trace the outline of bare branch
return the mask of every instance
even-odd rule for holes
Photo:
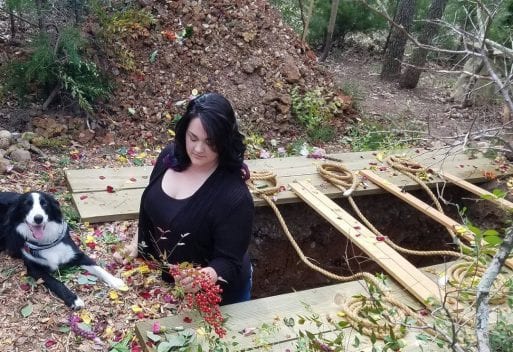
[[[482,277],[477,289],[476,308],[476,333],[479,352],[490,352],[488,327],[489,317],[489,306],[488,306],[490,290],[500,271],[503,266],[506,259],[513,248],[513,227],[509,227],[506,231],[506,234],[502,244]]]

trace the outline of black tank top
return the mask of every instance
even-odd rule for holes
[[[155,233],[162,231],[166,231],[171,229],[171,223],[175,217],[187,204],[190,198],[180,199],[176,199],[171,197],[164,192],[162,188],[162,180],[164,173],[148,188],[148,193],[145,199],[144,207],[148,214],[154,227]]]

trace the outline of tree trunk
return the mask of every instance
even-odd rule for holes
[[[331,48],[331,46],[336,20],[337,13],[340,0],[332,0],[331,7],[329,22],[327,30],[326,39],[324,44],[324,48],[319,60],[322,62],[326,59],[328,55]]]
[[[309,26],[313,11],[315,0],[310,0],[310,3],[307,9],[307,13],[305,17],[305,22],[303,27],[302,40],[304,42],[305,42],[308,34]]]
[[[476,305],[476,324],[475,328],[478,345],[478,351],[486,352],[490,352],[489,335],[488,327],[489,323],[489,296],[491,288],[506,260],[513,248],[513,227],[506,228],[506,233],[503,242],[486,270],[479,283],[477,288]]]
[[[42,0],[35,0],[37,16],[38,20],[38,27],[40,31],[40,33],[43,31],[44,23],[42,12]]]
[[[10,9],[12,10],[9,10],[10,25],[11,35],[11,41],[13,41],[15,37],[16,31],[15,21],[15,17],[13,12],[14,10]]]
[[[389,30],[385,44],[382,51],[382,54],[383,56],[386,51],[390,40],[390,36],[392,31],[390,30]],[[393,21],[396,22],[396,19],[398,11],[399,0],[396,0],[394,15],[393,17]]]
[[[413,52],[412,56],[409,61],[409,66],[407,66],[400,79],[399,84],[401,88],[414,89],[417,85],[422,71],[422,67],[425,65],[428,52],[428,50],[423,48],[416,48]],[[418,40],[421,44],[430,45],[433,39],[437,33],[440,26],[435,22],[441,18],[448,1],[449,0],[432,0],[427,16],[427,21],[424,25]]]
[[[381,74],[381,79],[386,80],[395,80],[400,76],[401,66],[401,62],[403,57],[407,39],[407,37],[404,31],[409,31],[414,17],[415,9],[415,0],[401,0],[399,4],[395,23],[403,28],[401,29],[394,25],[391,26],[390,40],[385,52]]]

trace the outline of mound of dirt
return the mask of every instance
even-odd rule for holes
[[[125,43],[133,54],[136,69],[129,73],[118,66],[112,70],[116,76],[117,91],[100,115],[107,121],[123,122],[123,131],[133,132],[132,138],[164,138],[175,116],[180,114],[193,89],[199,93],[214,91],[224,94],[233,104],[239,116],[241,128],[245,131],[257,132],[267,137],[294,137],[301,133],[298,123],[292,119],[290,90],[297,85],[303,91],[318,88],[323,89],[329,98],[342,100],[340,93],[335,91],[331,76],[317,65],[315,55],[282,20],[278,11],[271,7],[266,0],[160,1],[146,3],[146,9],[156,16],[157,22],[153,27],[124,36]],[[344,127],[343,110],[335,122],[336,127]],[[128,128],[127,124],[133,125],[137,128]],[[351,106],[346,104],[346,113]]]

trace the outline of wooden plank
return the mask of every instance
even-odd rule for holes
[[[496,204],[501,207],[511,210],[513,210],[513,203],[503,198],[496,197],[493,193],[489,192],[454,175],[444,172],[442,175],[446,180],[470,192]]]
[[[298,196],[309,205],[349,239],[377,263],[392,277],[398,282],[424,305],[431,298],[440,299],[440,292],[438,286],[426,277],[414,266],[387,244],[383,241],[378,241],[375,235],[361,223],[308,182],[302,181],[292,183],[289,185]]]
[[[374,173],[368,170],[361,170],[360,174],[399,198],[403,200],[431,218],[444,226],[454,230],[463,227],[461,224],[410,194],[404,192],[398,187]],[[474,242],[474,236],[467,232],[458,232],[458,235],[470,242]],[[505,263],[509,268],[513,268],[513,259],[507,259]]]
[[[70,186],[74,201],[82,221],[93,222],[132,219],[137,217],[142,190],[147,184],[151,166],[131,167],[75,170],[66,170],[66,177]],[[278,185],[286,185],[297,180],[308,180],[330,198],[340,197],[341,193],[339,189],[333,186],[319,176],[316,168],[325,161],[301,157],[287,157],[268,159],[250,160],[246,161],[251,170],[270,170],[276,173]],[[483,158],[470,159],[464,154],[449,155],[445,152],[410,150],[405,154],[415,161],[420,162],[438,172],[447,172],[471,182],[481,182],[485,180],[484,171],[491,171],[500,174],[490,160]],[[348,169],[355,171],[366,168],[384,167],[388,170],[385,174],[386,179],[406,190],[418,189],[418,185],[407,177],[391,170],[384,164],[376,159],[376,152],[334,153],[329,156],[342,161]],[[276,204],[282,204],[291,203],[300,201],[296,194],[288,189],[276,195]],[[367,187],[359,187],[352,196],[383,193],[382,188],[370,183]],[[266,206],[265,201],[255,197],[255,206]],[[440,179],[435,179],[427,184],[433,186],[444,181]],[[116,192],[112,194],[106,191],[108,185],[113,187]],[[117,205],[114,209],[110,204]],[[116,200],[117,195],[120,199]]]
[[[282,352],[289,348],[294,351],[294,343],[297,338],[299,330],[320,333],[326,333],[330,331],[327,324],[317,329],[312,324],[298,325],[297,320],[299,315],[310,316],[312,312],[317,314],[323,322],[327,317],[337,319],[336,314],[340,309],[334,302],[335,295],[340,294],[347,298],[357,295],[367,295],[367,285],[362,281],[353,281],[313,289],[288,293],[220,307],[223,315],[229,317],[225,326],[229,332],[224,341],[236,341],[239,345],[234,351],[249,349]],[[141,346],[148,352],[152,351],[147,345],[146,331],[151,331],[152,324],[157,321],[164,327],[173,327],[180,326],[195,329],[196,324],[184,322],[184,317],[189,315],[185,313],[153,320],[136,321],[135,330]],[[371,351],[371,340],[350,328],[346,328],[344,332],[344,351]],[[424,308],[398,285],[393,281],[388,281],[387,284],[395,298],[415,310]],[[271,326],[276,323],[280,326],[279,330],[263,339],[258,335],[244,336],[238,332],[246,328],[261,327],[263,323]],[[446,263],[421,269],[422,273],[437,280],[438,274],[444,272],[450,263]],[[416,336],[419,332],[413,331],[408,333],[404,338],[406,345],[413,348],[404,347],[404,351],[418,351],[419,346]],[[297,322],[293,327],[285,327],[282,322],[284,318],[292,318]],[[352,346],[353,339],[356,334],[360,340],[360,345],[356,347]],[[441,351],[433,345],[424,346],[427,351]],[[268,344],[263,347],[263,342]]]
[[[241,350],[252,347],[258,347],[258,343],[253,336],[244,336],[238,332],[246,328],[257,328],[263,323],[272,324],[277,317],[281,320],[291,314],[308,314],[305,305],[310,306],[313,311],[323,316],[327,314],[335,314],[339,310],[334,301],[335,294],[340,290],[339,285],[334,285],[282,295],[253,300],[221,307],[223,315],[230,317],[227,321],[225,327],[230,332],[225,340],[229,341],[233,338],[240,344],[237,350]],[[284,329],[269,337],[266,342],[270,344],[294,339],[299,327],[297,323],[294,329]],[[161,326],[171,327],[180,326],[195,328],[194,323],[185,323],[183,320],[184,314],[160,319]],[[135,325],[139,340],[146,340],[145,331],[151,331],[152,321],[144,321]],[[345,294],[354,295],[364,290],[361,282],[355,281],[344,285]]]
[[[139,204],[144,188],[121,190],[114,193],[100,192],[76,193],[72,194],[72,198],[75,205],[79,211],[82,222],[97,223],[97,222],[118,221],[134,219],[138,218],[139,208]]]
[[[152,166],[141,166],[139,167],[105,168],[91,169],[87,169],[65,170],[65,175],[69,186],[73,193],[80,193],[96,191],[105,191],[108,185],[117,190],[143,188],[148,184],[149,176],[152,170]]]

